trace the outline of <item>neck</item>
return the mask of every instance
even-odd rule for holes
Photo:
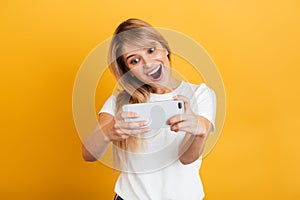
[[[169,82],[169,84],[165,86],[164,84],[164,86],[152,87],[153,91],[153,93],[160,94],[164,94],[169,93],[174,90],[180,85],[181,81],[178,80],[174,78],[172,78]]]

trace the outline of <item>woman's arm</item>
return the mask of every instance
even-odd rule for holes
[[[134,113],[130,112],[121,112],[115,118],[111,115],[106,113],[102,113],[99,115],[98,122],[99,122],[96,128],[92,132],[84,141],[82,145],[82,155],[84,160],[91,162],[95,161],[101,157],[105,152],[107,148],[111,141],[120,141],[126,139],[131,136],[138,134],[144,133],[149,131],[149,129],[144,127],[147,123],[146,121],[134,122],[125,122],[124,119],[127,118],[135,118],[139,117]]]
[[[105,113],[101,113],[98,118],[98,124],[96,127],[88,137],[83,141],[82,148],[82,155],[84,160],[87,161],[91,162],[95,161],[101,157],[103,155],[110,143],[110,139],[105,135],[104,130],[110,130],[114,123],[114,118],[112,115]]]
[[[173,98],[176,99],[180,99],[184,101],[185,105],[185,113],[177,116],[173,117],[168,121],[171,126],[171,130],[176,132],[181,131],[186,132],[185,138],[181,144],[179,151],[179,160],[184,164],[189,164],[197,160],[202,153],[205,145],[205,143],[212,128],[212,125],[210,121],[203,117],[195,114],[191,109],[189,101],[186,97],[179,95]]]
[[[181,145],[179,156],[180,154],[179,160],[180,160],[182,164],[189,164],[193,162],[199,158],[202,155],[205,144],[206,141],[212,128],[212,126],[210,122],[205,118],[201,116],[198,116],[199,120],[199,124],[200,123],[206,128],[202,129],[203,133],[198,135],[194,135],[190,133],[187,133]]]

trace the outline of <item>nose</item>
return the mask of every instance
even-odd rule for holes
[[[147,68],[151,68],[154,64],[153,60],[148,56],[144,56],[143,59],[143,67],[147,69]]]

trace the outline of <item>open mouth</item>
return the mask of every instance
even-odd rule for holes
[[[151,77],[151,78],[155,80],[160,79],[162,72],[162,67],[160,64],[159,67],[156,68],[156,69],[149,73],[147,75]]]

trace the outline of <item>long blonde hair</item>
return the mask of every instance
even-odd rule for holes
[[[142,82],[134,76],[130,76],[129,68],[126,65],[123,55],[123,46],[126,45],[133,47],[137,49],[146,48],[152,47],[154,41],[159,42],[163,48],[168,51],[168,58],[170,62],[171,51],[167,42],[162,35],[149,24],[147,22],[137,19],[131,18],[121,23],[117,28],[114,33],[110,46],[108,58],[109,67],[111,71],[123,89],[117,96],[116,104],[116,108],[117,112],[120,112],[124,104],[145,103],[148,99],[149,95],[152,90],[150,86]],[[137,137],[128,137],[130,138],[120,141],[114,143],[116,146],[126,151],[136,151],[139,146],[139,142]]]

